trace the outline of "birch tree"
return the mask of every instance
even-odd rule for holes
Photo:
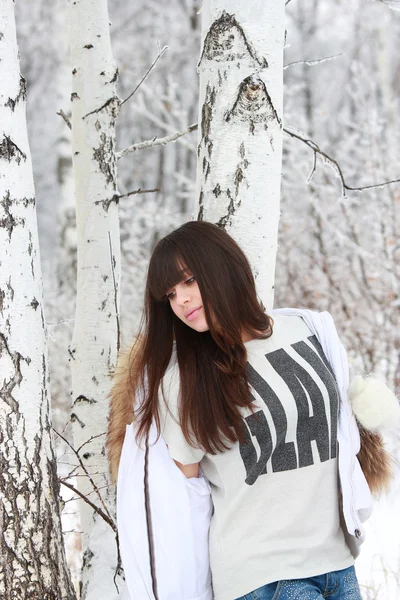
[[[36,216],[36,207],[31,160],[26,127],[25,109],[26,91],[25,80],[20,74],[14,15],[14,1],[4,0],[0,6],[0,208],[0,425],[0,596],[5,600],[74,600],[75,596],[66,565],[59,510],[59,484],[57,479],[55,458],[52,447],[48,379],[48,368],[42,296],[42,285]]]
[[[278,0],[250,2],[243,0],[232,2],[225,0],[206,0],[203,5],[202,48],[198,69],[200,77],[198,164],[197,177],[198,218],[213,222],[227,229],[241,245],[249,258],[257,283],[259,295],[266,307],[272,307],[279,215],[279,199],[281,179],[284,19],[284,2]]]
[[[107,1],[76,0],[70,3],[70,41],[72,68],[72,143],[76,206],[77,244],[77,291],[75,325],[70,348],[73,398],[72,415],[74,444],[79,462],[79,493],[92,501],[92,506],[82,502],[80,510],[83,535],[83,581],[82,598],[92,600],[117,598],[118,590],[114,582],[117,565],[116,529],[114,515],[114,496],[109,490],[108,467],[104,451],[108,404],[107,394],[110,388],[110,370],[115,366],[120,334],[119,317],[120,250],[114,142],[115,124],[120,104],[116,90],[118,73],[111,50]],[[93,504],[100,509],[94,511]]]

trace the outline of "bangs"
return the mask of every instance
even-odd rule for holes
[[[148,288],[151,295],[156,302],[167,301],[166,292],[171,288],[184,279],[188,271],[187,262],[182,256],[180,251],[175,244],[169,243],[165,238],[159,244],[157,248],[153,253],[149,267],[148,276]]]

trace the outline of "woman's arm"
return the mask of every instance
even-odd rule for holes
[[[174,459],[174,461],[179,468],[184,474],[187,478],[199,477],[199,463],[196,463],[185,465],[179,462]]]

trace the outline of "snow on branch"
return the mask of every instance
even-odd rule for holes
[[[112,202],[118,202],[122,198],[128,197],[134,195],[140,194],[160,192],[162,188],[147,189],[143,190],[140,188],[136,189],[138,190],[134,190],[125,194],[114,194],[111,198],[100,200],[96,200],[93,204],[101,204],[106,212],[110,206]]]
[[[339,178],[342,188],[342,196],[344,197],[346,191],[362,191],[382,187],[394,183],[399,183],[400,179],[396,179],[366,186],[354,187],[347,185],[343,172],[339,164],[336,160],[320,149],[318,145],[313,141],[304,137],[299,133],[291,129],[283,128],[283,129],[289,136],[298,140],[306,144],[313,152],[313,165],[310,173],[307,179],[307,183],[310,182],[316,170],[316,160],[317,154],[321,156],[324,161],[330,166],[331,166]]]
[[[165,47],[161,50],[160,50],[158,55],[140,81],[131,93],[126,99],[122,101],[120,106],[121,106],[125,103],[132,97],[147,78],[150,73],[155,66],[158,61],[169,48],[168,46],[163,46]]]
[[[160,145],[165,145],[170,142],[174,142],[181,137],[198,129],[198,124],[193,124],[182,131],[160,138],[155,137],[155,138],[135,144],[123,150],[116,153],[117,160],[128,154],[134,152],[138,150],[155,146]]]
[[[341,53],[326,57],[319,58],[321,59],[307,60],[301,60],[292,62],[285,65],[284,64],[283,70],[289,69],[288,68],[296,65],[303,64],[308,66],[312,66],[333,60],[337,58],[338,57],[343,56],[344,53]]]

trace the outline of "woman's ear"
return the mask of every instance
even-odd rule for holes
[[[365,378],[357,376],[353,379],[349,387],[348,393],[354,414],[363,427],[370,431],[377,431],[383,429],[392,429],[398,424],[400,416],[400,407],[398,399],[395,395],[382,380],[375,376],[370,375]]]

